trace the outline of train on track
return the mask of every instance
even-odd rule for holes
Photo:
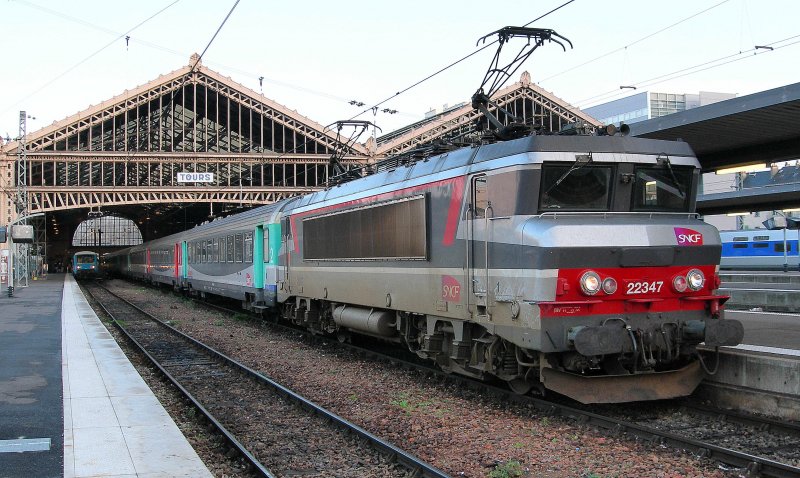
[[[313,331],[346,340],[354,333],[403,346],[449,372],[503,381],[518,393],[551,390],[587,403],[661,399],[689,395],[706,374],[695,346],[737,345],[743,338],[742,323],[724,318],[722,306],[728,297],[717,293],[721,242],[717,229],[699,220],[694,212],[700,168],[687,143],[604,135],[533,135],[507,141],[460,148],[410,163],[394,162],[369,175],[310,194],[263,206],[104,256],[110,268],[120,275],[166,285],[197,295],[216,295],[239,299],[245,309],[279,317]]]
[[[98,252],[88,251],[81,251],[73,254],[72,259],[72,270],[73,276],[77,279],[97,279],[102,278],[101,266]]]
[[[720,232],[722,243],[721,268],[725,269],[748,270],[797,270],[800,264],[800,251],[798,247],[799,230],[781,229],[772,230],[760,229],[747,230],[727,231]]]

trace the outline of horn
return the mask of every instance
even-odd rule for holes
[[[621,123],[619,129],[619,133],[623,136],[628,136],[630,133],[630,126],[624,123]]]

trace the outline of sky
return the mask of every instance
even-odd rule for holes
[[[240,0],[212,42],[212,38],[234,5],[236,0],[139,0],[132,2],[101,0],[0,0],[0,44],[5,54],[0,72],[0,137],[17,137],[20,109],[29,113],[28,134],[190,63],[190,54],[204,52],[202,64],[321,124],[352,118],[373,121],[386,133],[423,118],[427,111],[467,101],[481,84],[496,49],[493,45],[410,89],[406,89],[451,64],[475,52],[478,39],[505,26],[523,26],[570,0],[508,0],[493,3],[468,0],[405,0],[401,2]],[[574,44],[565,51],[553,42],[539,47],[509,82],[518,81],[520,72],[529,71],[533,82],[570,104],[583,108],[634,93],[619,86],[670,93],[726,92],[743,95],[800,82],[800,2],[795,0],[621,1],[575,0],[528,26],[555,30]],[[502,60],[509,61],[524,44],[524,39],[512,39],[503,50]]]

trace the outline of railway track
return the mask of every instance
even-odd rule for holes
[[[684,400],[613,405],[577,405],[571,401],[517,395],[502,387],[497,387],[454,374],[447,374],[413,360],[404,358],[400,354],[386,355],[385,349],[379,350],[346,344],[341,344],[358,356],[436,375],[442,381],[454,382],[461,388],[477,390],[484,395],[534,408],[550,416],[559,416],[571,421],[596,427],[614,435],[624,434],[638,440],[685,450],[700,456],[717,460],[723,469],[738,469],[740,473],[749,476],[780,477],[800,477],[800,425],[703,406]],[[240,312],[200,300],[200,303],[232,315]],[[270,325],[295,334],[304,330],[278,324]],[[308,334],[309,339],[331,340]]]
[[[464,387],[475,389],[515,403],[532,406],[549,414],[596,426],[614,434],[626,434],[638,439],[693,452],[698,456],[715,459],[723,464],[723,468],[738,468],[748,476],[781,477],[800,477],[800,424],[772,420],[768,418],[748,415],[692,403],[687,400],[616,405],[576,405],[572,402],[517,395],[505,389],[457,375],[445,374],[427,364],[395,354],[387,355],[385,351],[346,344],[341,344],[357,355],[437,375],[443,380],[453,381]],[[232,314],[237,312],[219,305],[201,302],[210,307]],[[272,324],[294,332],[301,330],[278,324]],[[309,339],[319,338],[309,334]]]
[[[128,338],[177,386],[228,442],[231,455],[240,455],[254,475],[267,477],[282,476],[343,476],[406,477],[444,477],[448,475],[361,428],[323,409],[270,379],[185,335],[104,288],[95,284],[85,288]],[[264,436],[263,423],[269,423],[269,433]]]

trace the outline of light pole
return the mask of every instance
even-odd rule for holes
[[[798,235],[797,247],[798,249],[798,270],[800,270],[800,227],[797,226],[797,222],[789,218],[786,214],[786,212],[792,212],[798,209],[790,209],[788,210],[776,210],[773,212],[780,215],[783,219],[783,247],[784,261],[783,268],[784,272],[788,272],[788,256],[789,246],[787,238],[787,231],[791,226],[798,231]]]

